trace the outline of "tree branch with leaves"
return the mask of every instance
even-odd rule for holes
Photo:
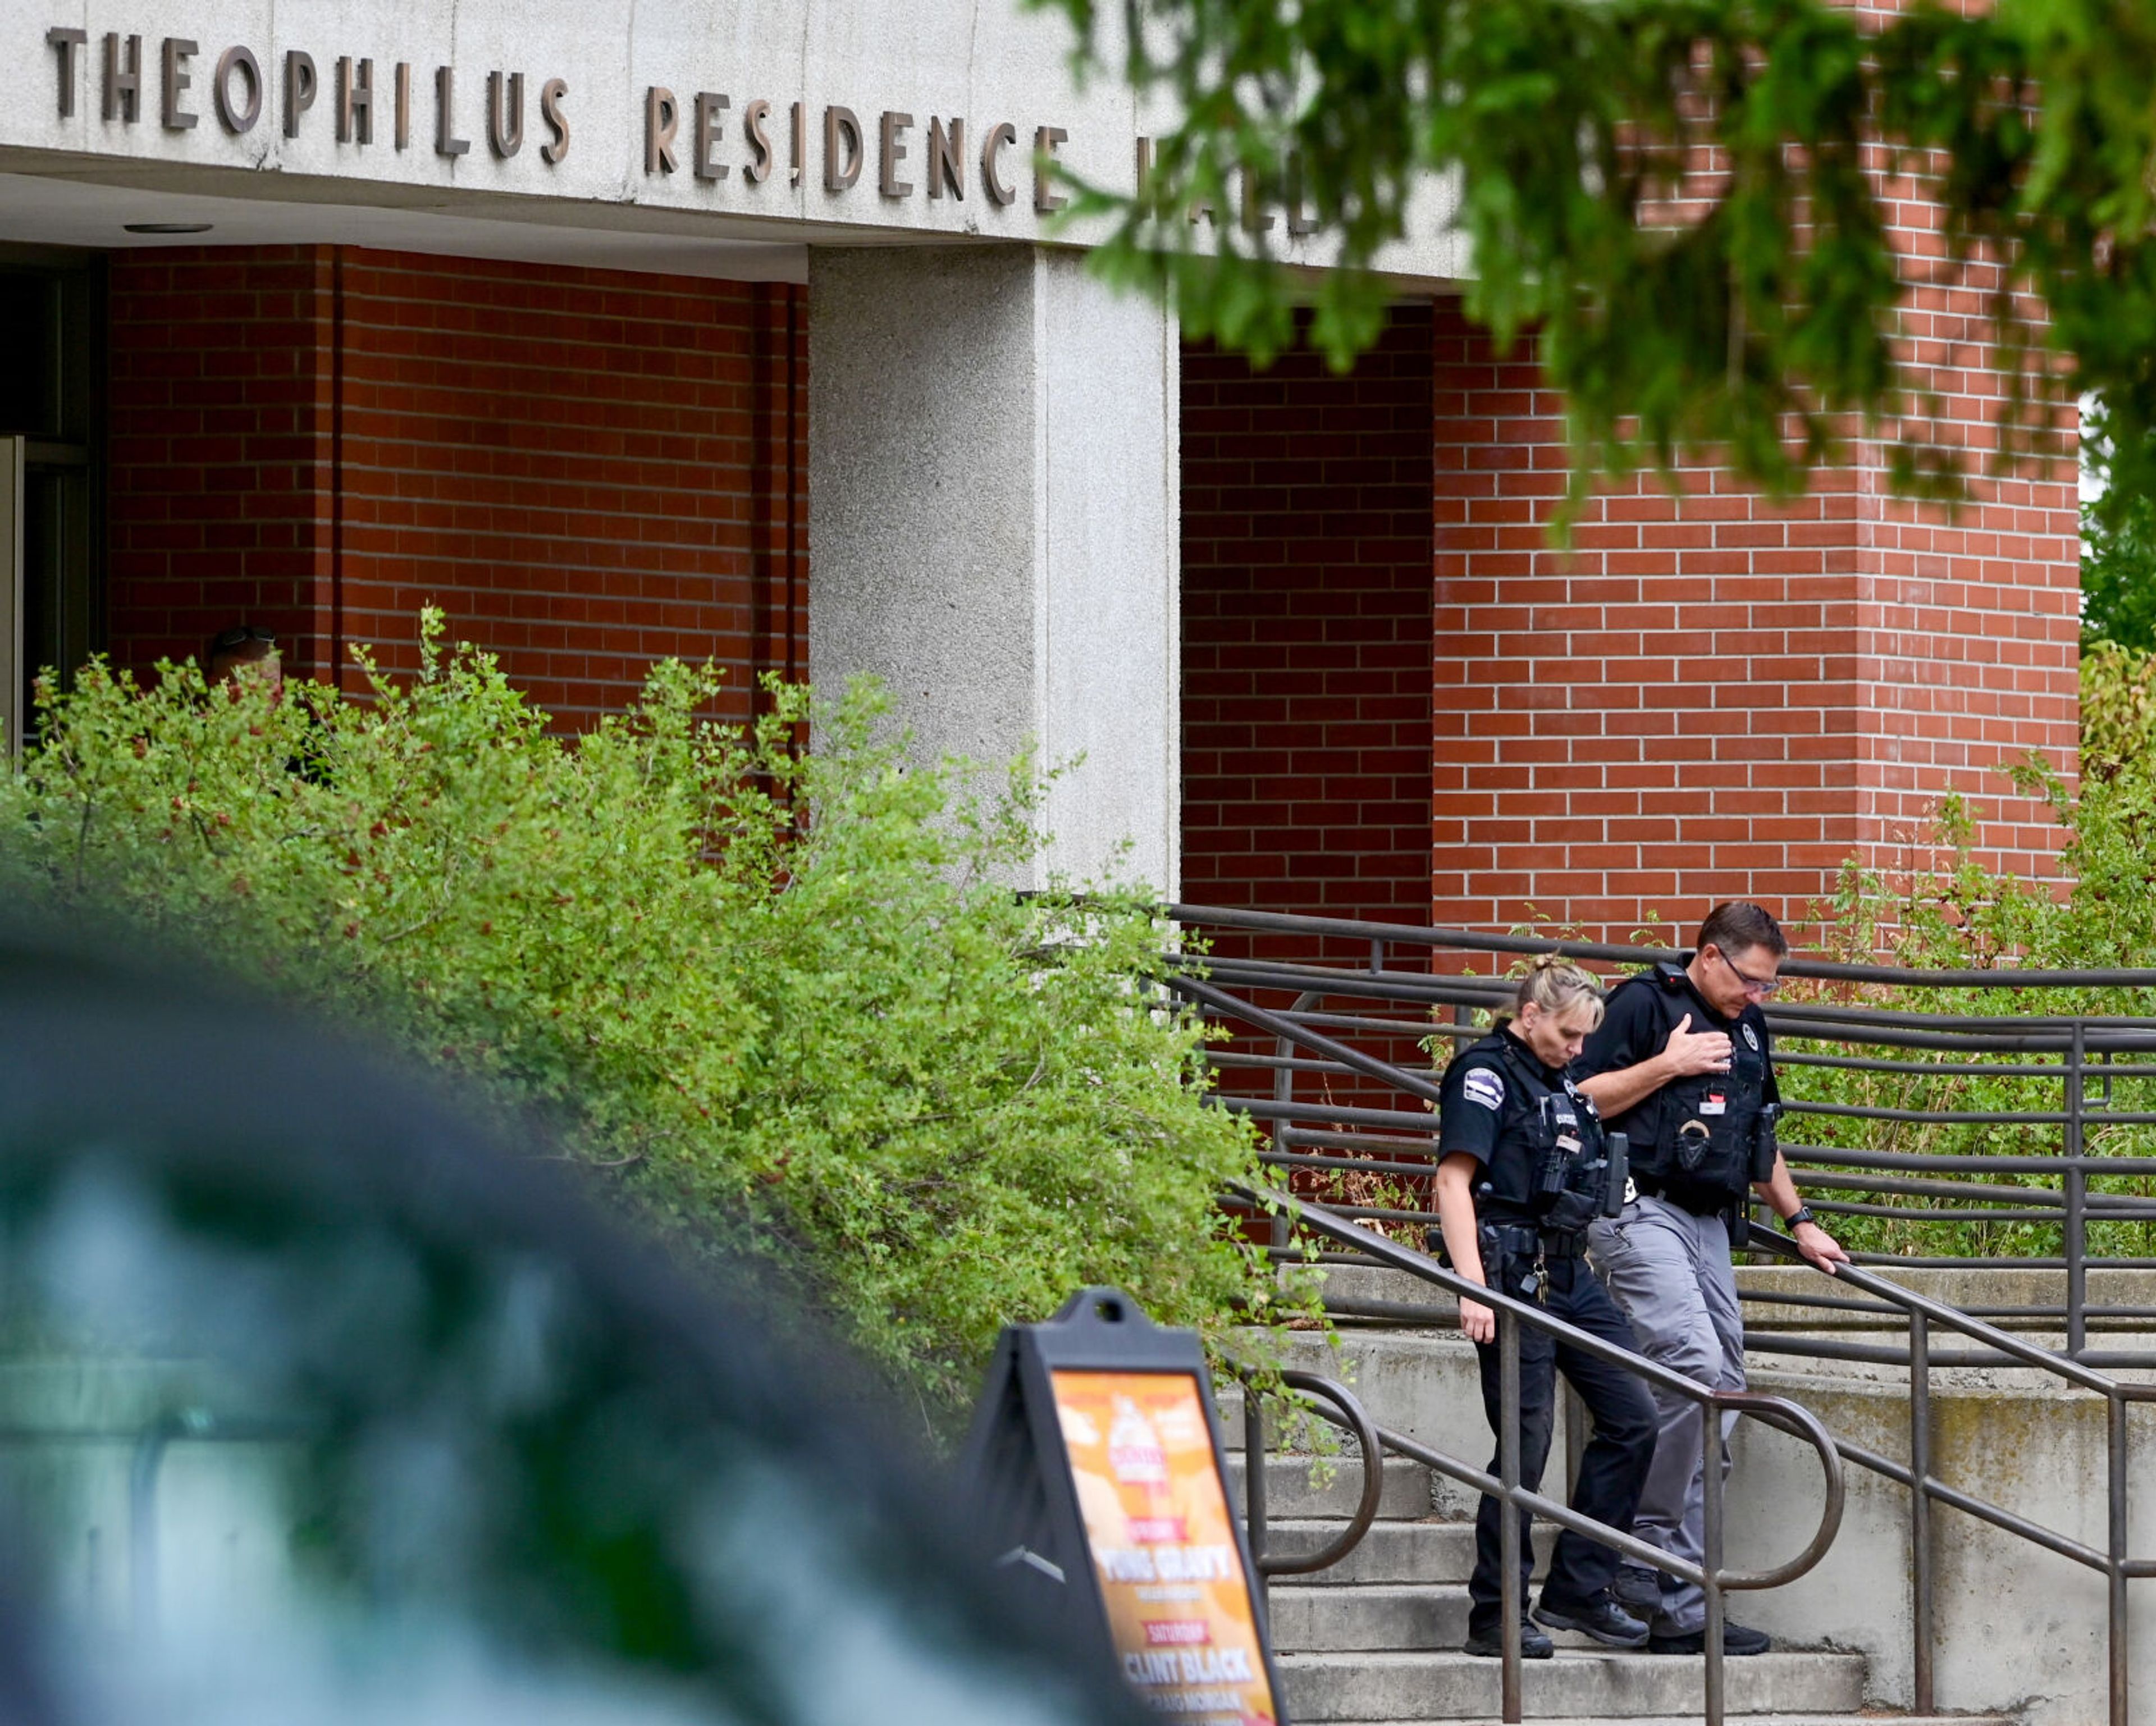
[[[1977,16],[1927,3],[1892,12],[1799,0],[1034,0],[1074,21],[1081,68],[1126,78],[1147,105],[1181,116],[1154,141],[1150,170],[1135,193],[1083,185],[1072,213],[1106,228],[1096,267],[1173,301],[1186,331],[1267,358],[1293,341],[1297,306],[1310,307],[1309,340],[1342,366],[1374,339],[1395,286],[1378,272],[1434,179],[1452,188],[1452,222],[1472,250],[1464,310],[1507,346],[1532,331],[1547,377],[1568,400],[1578,495],[1590,480],[1702,455],[1778,495],[1802,491],[1812,470],[1873,443],[1904,494],[1955,498],[1982,470],[2067,449],[2071,404],[2094,392],[2108,404],[2122,491],[2156,490],[2156,253],[2149,235],[2156,167],[2156,9],[2127,0],[2004,0]],[[1969,289],[2010,387],[1990,450],[1973,448],[1945,425],[1898,316],[1913,289],[1943,278]],[[1946,258],[1916,259],[1896,239],[1896,179],[1907,175],[1941,208]],[[1323,220],[1306,253],[1284,230],[1230,218],[1250,198],[1306,204]]]

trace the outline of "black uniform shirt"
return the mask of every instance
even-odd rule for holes
[[[1772,1062],[1771,1045],[1764,1017],[1758,1003],[1748,1001],[1733,1020],[1718,1015],[1687,979],[1675,989],[1665,989],[1657,973],[1650,971],[1611,990],[1601,1025],[1589,1035],[1569,1071],[1575,1082],[1634,1066],[1661,1053],[1678,1021],[1690,1015],[1691,1032],[1719,1031],[1758,1050],[1766,1066],[1764,1102],[1778,1104],[1780,1101]],[[1655,1143],[1658,1126],[1658,1092],[1652,1092],[1632,1107],[1604,1121],[1608,1130],[1626,1133],[1636,1148]]]

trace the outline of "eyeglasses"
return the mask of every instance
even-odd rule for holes
[[[1748,993],[1763,997],[1770,996],[1778,992],[1783,984],[1779,978],[1755,978],[1738,967],[1717,947],[1717,955]]]
[[[276,637],[270,632],[252,624],[226,629],[214,637],[212,645],[213,651],[218,653],[228,652],[252,643],[264,643],[274,647],[276,644]]]

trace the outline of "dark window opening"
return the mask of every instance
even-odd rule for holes
[[[49,666],[65,681],[104,645],[100,534],[104,405],[104,298],[102,260],[92,256],[0,247],[0,329],[7,331],[5,355],[0,355],[0,487],[8,493],[0,516],[11,530],[0,541],[0,660],[7,667],[0,706],[13,742],[18,726],[32,721],[30,686],[39,671]]]

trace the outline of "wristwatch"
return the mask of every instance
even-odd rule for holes
[[[1793,1235],[1797,1226],[1808,1223],[1817,1225],[1817,1218],[1809,1205],[1801,1205],[1798,1210],[1780,1220],[1781,1225],[1784,1231]]]

